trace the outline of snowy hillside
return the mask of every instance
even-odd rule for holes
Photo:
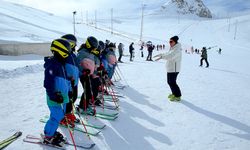
[[[168,41],[171,36],[178,35],[183,48],[182,68],[177,81],[182,91],[182,102],[170,102],[167,98],[170,90],[167,84],[165,65],[164,60],[151,62],[140,57],[139,47],[136,43],[135,61],[131,62],[125,55],[122,59],[125,63],[118,63],[123,80],[113,83],[127,85],[125,89],[115,89],[125,98],[120,98],[120,103],[119,117],[114,121],[90,118],[88,121],[107,125],[98,136],[91,136],[91,141],[81,132],[75,131],[74,135],[77,143],[95,143],[93,150],[167,150],[247,150],[250,146],[250,95],[249,91],[250,85],[250,61],[249,57],[250,53],[250,13],[229,19],[213,19],[167,18],[162,19],[162,16],[144,16],[143,40],[150,40],[155,44],[163,44],[167,46],[166,50],[154,51],[153,55],[166,52],[168,48]],[[1,99],[0,108],[0,141],[11,135],[16,131],[23,131],[23,136],[8,146],[5,150],[54,149],[43,146],[22,142],[23,138],[29,134],[38,135],[43,132],[44,124],[38,120],[49,113],[45,98],[45,91],[43,87],[44,74],[43,63],[43,57],[34,55],[26,55],[24,56],[0,56],[0,93]],[[0,14],[2,19],[0,23],[0,40],[5,41],[33,42],[38,41],[51,41],[51,39],[60,37],[64,33],[72,33],[72,22],[56,17],[56,16],[27,7],[0,1]],[[113,18],[122,21],[114,24],[114,32],[122,35],[113,35],[106,31],[110,28],[110,23],[104,22],[97,24],[102,29],[97,30],[93,27],[80,24],[76,24],[76,35],[80,37],[79,44],[89,35],[93,35],[103,41],[107,39],[116,42],[121,42],[125,44],[125,54],[128,54],[128,45],[132,42],[138,42],[140,30],[140,18],[128,19],[124,17],[119,19],[118,15]],[[199,49],[204,46],[213,48],[208,51],[209,68],[199,67],[200,55],[196,54],[186,54],[185,50],[189,51],[192,46]],[[70,139],[69,132],[63,128],[59,130]],[[218,54],[217,49],[222,47],[222,55]],[[79,85],[79,96],[82,91],[81,85]],[[68,150],[75,149],[68,145]],[[76,14],[79,21],[80,15]],[[147,54],[145,48],[143,54]]]
[[[63,34],[68,32],[72,32],[73,28],[70,21],[53,15],[53,14],[48,13],[29,7],[17,4],[7,2],[0,0],[0,14],[1,18],[0,25],[0,42],[16,41],[19,42],[42,42],[46,41],[47,42]]]

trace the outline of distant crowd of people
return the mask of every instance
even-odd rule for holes
[[[193,46],[191,46],[190,50],[188,50],[186,49],[185,52],[189,54],[194,54],[195,53],[195,54],[199,54],[202,53],[202,51],[204,47],[201,50],[197,48],[194,49]],[[218,54],[221,54],[222,53],[222,49],[220,48],[217,50]],[[207,49],[211,49],[215,47],[208,47]],[[215,46],[216,47],[216,46]],[[206,47],[205,47],[206,48]]]

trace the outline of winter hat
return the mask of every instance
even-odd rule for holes
[[[178,43],[179,37],[178,36],[174,36],[169,39],[172,40],[176,43]]]
[[[111,42],[108,46],[110,48],[115,48],[116,47],[115,44]]]

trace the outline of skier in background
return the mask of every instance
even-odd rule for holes
[[[168,95],[169,100],[172,101],[180,101],[181,99],[181,91],[179,87],[176,82],[178,74],[179,74],[181,66],[182,55],[182,51],[181,44],[177,42],[179,40],[178,36],[174,36],[172,37],[171,37],[169,42],[170,46],[170,50],[166,53],[161,54],[154,56],[157,58],[156,61],[162,59],[168,60],[167,61],[167,66],[166,64],[167,70],[167,80],[169,85],[172,92],[172,93]]]
[[[118,48],[119,55],[118,62],[123,63],[121,60],[122,56],[123,56],[124,46],[122,43],[119,43]]]
[[[50,48],[53,54],[53,57],[45,57],[45,62],[44,66],[45,70],[44,73],[45,77],[44,82],[44,86],[46,90],[47,105],[48,105],[50,112],[50,117],[46,124],[44,128],[44,132],[43,143],[45,144],[49,144],[54,145],[59,147],[63,147],[65,140],[62,134],[56,131],[59,125],[59,122],[63,119],[65,112],[66,108],[66,104],[69,102],[69,98],[68,93],[71,87],[70,82],[67,78],[66,74],[65,65],[66,59],[69,55],[71,50],[70,44],[67,40],[61,39],[57,39],[52,42],[51,47],[52,48]]]
[[[219,47],[218,53],[221,54],[222,49],[220,48]]]
[[[141,52],[141,57],[144,57],[143,50],[144,46],[144,42],[142,42],[140,50]]]
[[[130,61],[134,61],[133,60],[134,55],[133,57],[134,54],[134,46],[133,48],[134,43],[132,42],[129,47],[130,59]]]
[[[152,54],[155,47],[152,43],[148,43],[147,45],[148,51],[148,55],[146,60],[149,61],[153,61],[152,58]]]
[[[203,65],[203,60],[205,60],[206,64],[206,68],[210,67],[209,66],[209,64],[207,58],[207,51],[206,47],[203,47],[201,51],[203,53],[201,54],[200,67],[204,66]]]

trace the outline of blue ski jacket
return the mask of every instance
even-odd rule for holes
[[[67,57],[65,66],[67,74],[67,76],[70,80],[74,80],[74,86],[77,86],[78,85],[79,77],[79,68],[78,70],[76,55],[72,52],[73,53],[69,53],[71,54]]]
[[[70,82],[67,78],[65,66],[53,57],[45,57],[45,61],[44,68],[45,68],[44,75],[44,88],[46,89],[46,93],[47,101],[48,106],[59,106],[61,105],[56,102],[52,100],[55,99],[56,94],[54,93],[59,92],[62,94],[64,101],[63,103],[68,103],[69,101],[68,93],[70,90],[71,89]]]

